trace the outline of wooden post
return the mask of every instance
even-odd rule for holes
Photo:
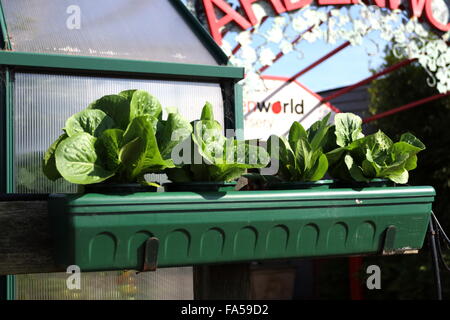
[[[47,201],[0,201],[0,275],[34,273],[42,273],[64,271],[56,266],[53,259],[52,250],[53,246],[50,231],[47,210]]]

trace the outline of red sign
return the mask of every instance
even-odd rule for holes
[[[245,30],[257,24],[258,22],[252,8],[252,3],[260,0],[239,0],[245,13],[245,17],[236,11],[224,0],[203,0],[205,10],[211,34],[218,44],[222,44],[222,37],[220,28],[232,22],[236,23],[241,29]],[[446,32],[450,30],[450,23],[444,24],[440,22],[433,16],[432,3],[433,0],[408,0],[410,5],[411,15],[419,18],[424,15],[432,26],[441,31]],[[307,5],[311,4],[313,0],[301,0],[294,2],[291,0],[266,0],[271,4],[275,12],[279,14],[299,9]],[[401,0],[372,0],[373,4],[379,7],[384,8],[388,6],[392,10],[400,8]],[[317,0],[317,5],[345,5],[358,4],[360,0]],[[221,11],[223,15],[219,19],[216,15],[215,9]]]

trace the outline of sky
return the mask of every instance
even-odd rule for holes
[[[357,82],[371,75],[370,69],[375,69],[380,66],[383,61],[383,56],[382,47],[379,48],[378,53],[372,56],[368,55],[378,51],[373,44],[366,40],[361,46],[349,46],[342,50],[313,69],[298,78],[299,81],[312,90],[316,92],[347,86]],[[344,42],[341,42],[331,45],[321,41],[310,43],[304,41],[301,46],[304,54],[302,58],[295,52],[288,54],[268,69],[264,74],[276,75],[290,77],[328,53]],[[385,45],[381,42],[381,46]]]

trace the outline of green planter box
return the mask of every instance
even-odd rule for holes
[[[183,192],[139,193],[124,195],[89,194],[81,195],[53,195],[48,205],[55,242],[57,264],[64,266],[75,264],[85,271],[124,269],[142,269],[145,261],[152,263],[157,259],[158,267],[165,267],[239,261],[364,254],[394,253],[421,248],[425,237],[435,192],[432,187],[371,187],[357,190],[336,188],[326,189],[259,191],[239,191],[200,193]],[[155,250],[159,240],[159,250]]]

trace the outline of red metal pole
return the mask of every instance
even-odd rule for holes
[[[232,55],[234,55],[240,50],[241,46],[241,45],[239,42],[232,51]],[[261,20],[260,24],[259,24],[260,26],[267,20],[268,16],[264,16]],[[254,25],[250,31],[251,35],[255,30],[255,27]]]
[[[350,296],[351,300],[363,300],[363,288],[361,284],[360,277],[360,273],[363,265],[363,261],[362,257],[350,257],[349,260],[349,272],[350,292]]]
[[[326,97],[321,101],[326,102],[327,102],[338,97],[355,89],[370,82],[375,79],[379,77],[389,73],[393,71],[411,63],[417,59],[407,59],[389,67],[384,70],[373,75],[350,86],[344,88]]]
[[[349,41],[346,41],[346,42],[342,44],[338,47],[333,50],[307,67],[302,70],[293,76],[289,79],[289,82],[291,82],[307,72],[314,68],[321,63],[339,52],[351,44],[350,43]]]
[[[268,96],[265,98],[263,102],[267,101],[284,88],[294,81],[299,77],[312,69],[321,63],[334,55],[345,48],[350,45],[350,41],[346,41],[346,42],[342,44],[338,47],[333,50],[307,67],[288,79],[287,79],[285,83],[275,90]],[[245,117],[247,117],[252,111],[248,113],[247,113]]]
[[[439,94],[419,100],[391,110],[363,119],[363,123],[368,123],[388,116],[407,110],[424,104],[441,98],[450,95],[450,90],[449,92],[441,94]]]

